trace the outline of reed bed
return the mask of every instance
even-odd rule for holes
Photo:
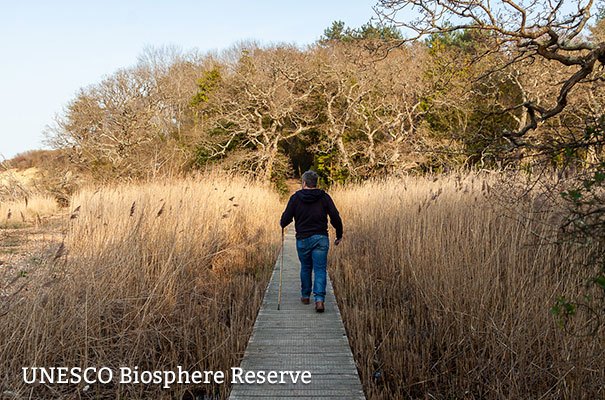
[[[26,226],[39,224],[46,218],[57,214],[59,210],[59,206],[56,200],[52,197],[40,195],[36,195],[31,197],[23,197],[19,200],[4,201],[0,201],[0,228],[18,228]]]
[[[191,371],[198,370],[227,371],[241,360],[279,247],[280,235],[277,226],[281,208],[278,196],[269,188],[242,178],[215,174],[194,179],[162,183],[130,184],[83,190],[71,199],[70,213],[66,218],[67,232],[64,242],[23,291],[2,299],[3,318],[0,327],[0,392],[19,398],[172,399],[223,398],[228,392],[229,384],[172,385],[170,389],[162,389],[160,385],[120,384],[116,381],[111,384],[24,385],[21,367],[26,366],[108,367],[115,371],[124,366],[146,370],[176,370],[178,366]]]
[[[596,399],[605,397],[604,329],[584,336],[561,329],[549,312],[556,296],[577,294],[575,290],[583,287],[584,275],[573,267],[585,257],[583,253],[563,244],[552,245],[552,228],[543,207],[538,214],[542,220],[520,218],[511,211],[522,209],[529,213],[541,203],[536,199],[527,198],[508,208],[495,205],[492,189],[498,180],[485,175],[452,176],[390,179],[336,189],[332,193],[345,225],[344,241],[330,255],[330,271],[339,305],[364,387],[367,399]]]

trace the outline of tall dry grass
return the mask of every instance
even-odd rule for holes
[[[73,197],[64,246],[60,247],[54,257],[19,294],[1,299],[2,321],[0,328],[0,393],[9,391],[25,398],[92,398],[98,399],[200,398],[204,395],[226,395],[229,385],[174,386],[169,390],[162,390],[159,385],[84,385],[23,385],[22,366],[110,367],[116,371],[122,366],[137,367],[142,370],[175,370],[178,365],[190,370],[227,370],[241,359],[279,247],[279,230],[275,228],[282,208],[278,196],[268,188],[242,178],[214,175],[183,181],[147,184],[129,184],[83,191]]]
[[[559,328],[549,312],[557,295],[571,295],[574,290],[582,287],[583,274],[574,269],[575,263],[582,261],[583,254],[568,246],[550,244],[552,228],[538,220],[511,218],[511,211],[493,206],[489,187],[495,183],[488,177],[471,175],[459,180],[455,177],[395,179],[365,183],[332,191],[345,225],[344,241],[331,255],[331,272],[336,294],[368,399],[422,398],[427,399],[596,399],[605,397],[605,350],[603,329],[587,337],[571,335]],[[540,202],[535,199],[514,205],[529,211]]]
[[[18,200],[4,201],[0,201],[0,229],[5,228],[18,228],[29,225],[41,223],[43,219],[57,214],[59,210],[59,206],[56,200],[48,196],[39,195],[35,195],[31,197],[23,197]]]

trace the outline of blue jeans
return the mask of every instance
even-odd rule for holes
[[[298,257],[301,263],[301,270],[300,274],[301,282],[301,294],[303,298],[309,298],[311,293],[311,286],[312,270],[314,274],[313,292],[315,302],[324,301],[326,292],[326,277],[327,257],[329,246],[329,237],[325,235],[314,235],[307,238],[296,241]]]

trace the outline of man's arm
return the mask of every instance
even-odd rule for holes
[[[294,195],[292,195],[289,200],[285,210],[282,215],[280,220],[280,224],[282,228],[284,228],[293,221],[295,205],[294,199]]]
[[[328,214],[330,217],[330,221],[331,225],[335,228],[336,232],[336,239],[339,240],[342,238],[343,232],[343,226],[341,218],[337,209],[333,201],[330,196],[326,194],[328,202]]]

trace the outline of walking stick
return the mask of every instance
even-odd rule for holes
[[[278,299],[277,310],[280,310],[281,293],[282,283],[283,260],[284,244],[284,229],[282,226],[281,237],[281,252],[280,273],[279,285],[278,294]]]

